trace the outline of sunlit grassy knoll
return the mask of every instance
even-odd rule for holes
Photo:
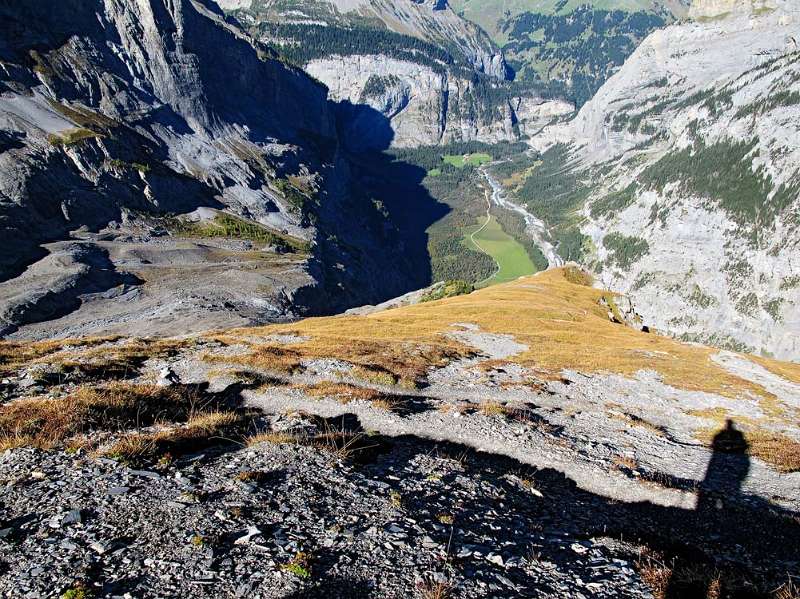
[[[527,345],[529,349],[511,358],[521,364],[554,373],[570,368],[588,373],[606,372],[630,376],[641,370],[657,370],[666,383],[681,389],[712,392],[732,398],[747,394],[767,400],[775,398],[758,385],[729,373],[710,358],[717,350],[682,343],[653,333],[644,333],[610,322],[605,311],[597,302],[606,292],[584,285],[569,282],[565,277],[569,270],[555,269],[529,277],[477,291],[472,294],[360,316],[345,316],[309,319],[288,325],[276,325],[232,332],[231,337],[283,334],[295,334],[309,337],[308,341],[291,346],[298,361],[306,357],[335,357],[358,364],[376,365],[401,377],[424,375],[426,368],[469,352],[469,348],[445,336],[456,323],[471,322],[487,332],[513,335],[516,341]],[[262,348],[270,353],[278,348]]]

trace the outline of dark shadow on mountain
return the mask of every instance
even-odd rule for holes
[[[364,599],[375,597],[375,590],[367,581],[337,576],[327,576],[323,575],[321,580],[317,581],[311,586],[284,596],[284,599]]]
[[[24,145],[25,134],[22,132],[4,130],[0,130],[0,154],[9,150],[23,148],[25,144]],[[4,86],[0,85],[0,92]]]
[[[315,315],[334,314],[355,306],[379,303],[432,283],[427,228],[447,214],[449,207],[435,199],[422,184],[427,173],[424,169],[397,159],[389,152],[394,136],[390,120],[382,113],[368,106],[343,102],[331,104],[337,118],[338,150],[334,155],[320,139],[314,143],[324,154],[334,156],[334,167],[340,172],[333,179],[338,188],[329,190],[328,198],[319,207],[317,225],[320,229],[316,274],[323,284],[299,290],[294,299],[304,314]]]
[[[507,456],[483,452],[466,445],[411,435],[387,438],[392,451],[376,455],[376,460],[363,466],[365,476],[398,490],[403,509],[409,514],[451,517],[452,523],[425,530],[438,543],[449,548],[449,561],[462,575],[494,585],[499,574],[513,583],[517,594],[550,593],[558,597],[558,589],[544,588],[522,568],[507,568],[480,560],[478,565],[471,555],[496,553],[505,559],[536,554],[542,563],[551,562],[591,583],[592,570],[576,557],[575,544],[604,538],[625,540],[657,554],[673,576],[657,593],[667,598],[697,599],[716,589],[718,599],[767,599],[797,566],[796,556],[800,554],[800,520],[797,513],[739,491],[745,469],[740,454],[721,451],[718,439],[730,436],[730,427],[717,436],[696,509],[666,507],[648,502],[624,503],[579,488],[572,479],[553,469],[532,467]],[[452,465],[441,472],[427,472],[415,465],[430,456],[445,458]],[[363,432],[356,416],[350,414],[340,418],[352,432]],[[643,553],[634,549],[627,559],[643,570],[646,566]],[[460,489],[470,481],[467,493]],[[418,489],[407,493],[402,488]]]
[[[717,433],[712,442],[712,455],[708,465],[704,479],[700,484],[696,509],[691,519],[696,525],[715,528],[719,537],[730,537],[732,543],[739,541],[738,529],[747,524],[734,516],[743,498],[741,488],[750,468],[750,461],[747,451],[749,446],[743,433],[736,428],[732,420],[727,420],[725,428]],[[711,596],[732,595],[723,588],[729,585],[729,581],[716,576],[712,569],[708,576],[699,575],[692,564],[678,562],[675,566],[664,594],[664,599],[678,599],[692,597],[705,598]]]
[[[337,119],[337,127],[342,144],[348,152],[355,154],[362,154],[370,152],[380,152],[389,148],[394,138],[394,133],[389,119],[382,113],[365,104],[354,104],[349,101],[342,101],[335,104],[334,108]]]

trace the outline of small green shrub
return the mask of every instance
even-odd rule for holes
[[[445,284],[429,292],[422,297],[420,301],[423,302],[428,302],[471,293],[474,291],[474,286],[466,281],[460,280],[453,280],[445,282]]]
[[[290,562],[282,565],[281,569],[290,573],[300,578],[306,579],[311,577],[310,557],[307,553],[301,552],[297,552]]]
[[[94,593],[88,588],[82,584],[77,585],[68,589],[61,594],[61,599],[93,599]]]
[[[275,186],[294,212],[301,214],[306,210],[308,206],[313,200],[310,196],[301,191],[287,179],[275,179],[273,182]]]

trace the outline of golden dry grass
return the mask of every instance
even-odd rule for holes
[[[304,441],[301,437],[287,432],[265,432],[250,436],[247,440],[247,447],[256,446],[262,443],[266,443],[278,445],[289,445],[300,444]]]
[[[398,397],[375,389],[358,386],[347,383],[332,381],[322,381],[317,383],[304,385],[296,385],[295,387],[310,396],[320,398],[330,398],[345,405],[353,401],[362,401],[370,403],[375,408],[387,410],[392,410],[400,406],[402,402]]]
[[[452,596],[453,588],[451,584],[439,582],[428,581],[421,584],[418,587],[420,599],[447,599]]]
[[[109,343],[118,340],[118,337],[93,337],[95,338],[69,339],[35,342],[18,342],[0,341],[0,375],[6,375],[12,373],[18,368],[26,364],[46,357],[58,352],[92,347]]]
[[[78,372],[86,377],[100,379],[121,378],[135,374],[145,361],[152,358],[162,358],[174,355],[192,342],[187,340],[139,338],[126,340],[118,337],[95,337],[35,342],[0,342],[0,375],[4,376],[12,374],[25,366],[42,364],[52,366],[63,372]]]
[[[783,434],[765,429],[760,427],[757,421],[737,419],[736,426],[741,430],[748,445],[747,453],[771,465],[780,472],[788,473],[800,471],[800,442]],[[710,446],[714,436],[724,428],[724,418],[719,424],[713,427],[700,430],[694,434],[698,439]]]
[[[744,433],[750,446],[750,454],[772,465],[781,472],[800,472],[800,442],[784,435],[763,430],[754,430]]]
[[[173,388],[164,388],[151,385],[135,385],[124,383],[113,383],[100,387],[81,387],[64,398],[55,399],[45,398],[22,399],[0,406],[0,448],[31,446],[45,449],[52,448],[72,437],[97,430],[114,431],[151,424],[162,418],[175,419],[186,418],[194,408],[198,398],[191,393]]]
[[[642,557],[635,562],[637,569],[643,581],[651,590],[656,599],[664,599],[673,573],[672,568],[666,564],[661,556],[656,556],[648,552],[642,555]]]
[[[491,417],[492,416],[503,416],[508,415],[509,410],[506,406],[498,402],[483,402],[477,406],[478,409],[483,415]]]
[[[324,381],[306,385],[299,385],[295,386],[306,394],[315,397],[327,397],[332,398],[341,403],[346,404],[356,400],[369,402],[383,397],[385,395],[381,392],[370,388],[356,386],[351,384],[331,381]]]
[[[185,426],[174,427],[154,432],[138,432],[128,433],[103,452],[107,456],[126,461],[135,462],[196,450],[220,441],[238,441],[241,435],[237,429],[246,422],[244,416],[235,412],[227,411],[216,411],[196,414],[190,417]]]
[[[800,586],[789,579],[786,583],[782,584],[779,588],[775,590],[774,595],[775,599],[800,599]]]
[[[509,359],[529,367],[556,375],[566,368],[592,373],[606,372],[630,376],[641,370],[656,370],[667,384],[686,390],[711,392],[732,398],[747,394],[769,400],[775,398],[760,386],[729,372],[710,359],[717,350],[682,343],[656,334],[641,332],[609,321],[606,311],[597,302],[608,293],[588,286],[590,279],[572,267],[543,272],[511,282],[483,289],[470,294],[361,316],[352,315],[308,319],[297,323],[231,331],[230,339],[286,334],[308,337],[307,341],[292,346],[291,350],[266,345],[256,346],[251,356],[239,359],[249,364],[259,354],[279,355],[282,362],[290,351],[295,359],[302,357],[334,357],[371,369],[379,368],[401,379],[419,380],[430,366],[441,365],[472,350],[446,336],[456,322],[471,322],[487,332],[512,335],[516,341],[527,345],[529,349]]]
[[[759,356],[749,356],[747,357],[771,372],[785,379],[800,385],[800,364],[789,362],[785,362]]]

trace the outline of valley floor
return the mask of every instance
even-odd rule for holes
[[[523,246],[504,231],[502,227],[493,216],[488,215],[482,224],[473,228],[472,233],[468,228],[465,234],[465,240],[472,248],[485,253],[492,257],[497,265],[497,271],[490,277],[477,283],[476,287],[482,287],[493,284],[507,282],[536,272],[536,268],[527,254]]]

